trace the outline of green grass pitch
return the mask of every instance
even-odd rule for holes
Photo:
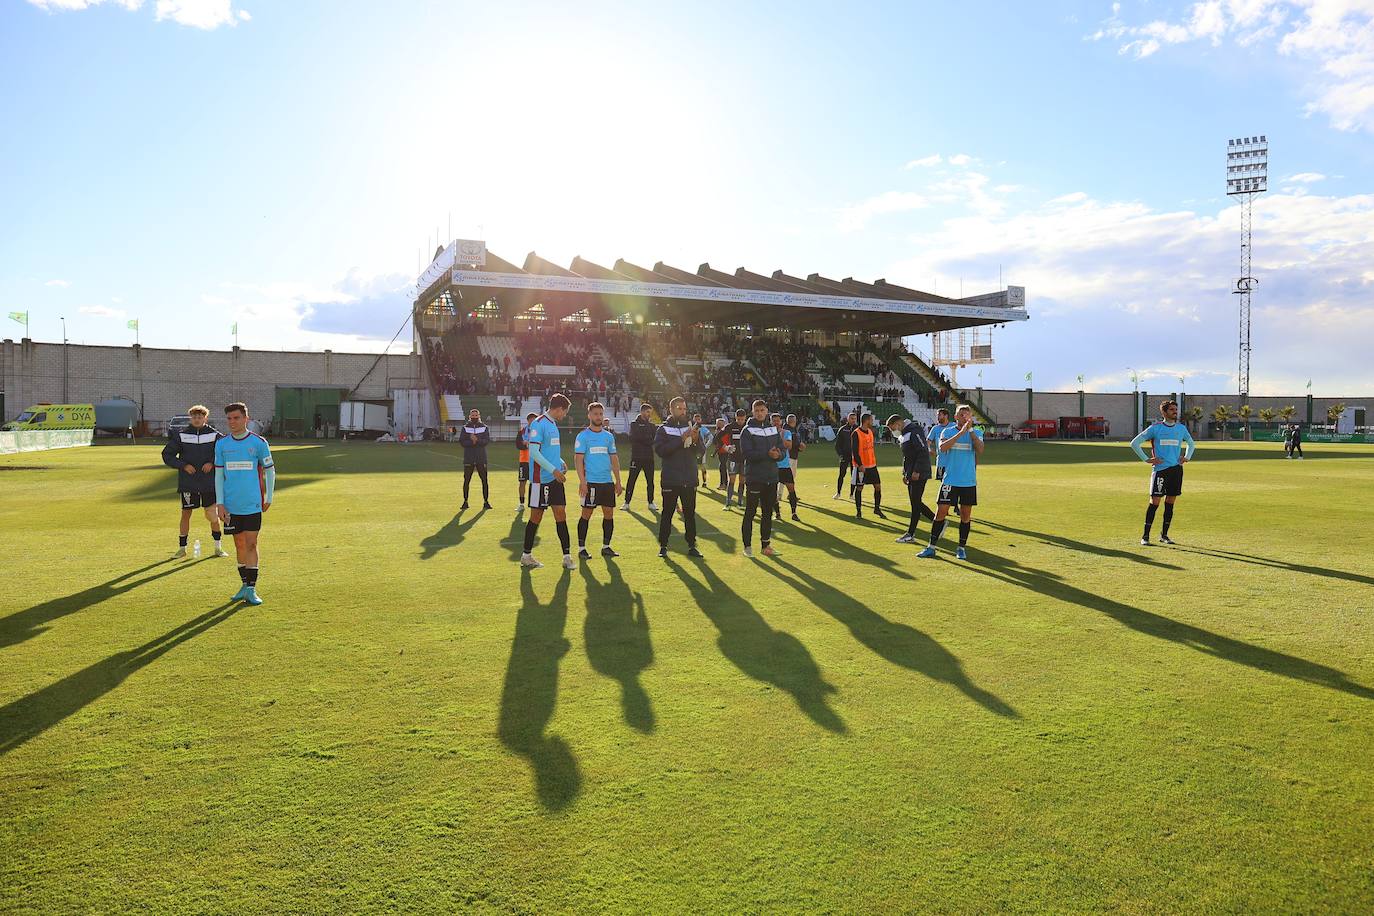
[[[967,564],[952,561],[953,531],[935,562],[892,542],[906,516],[890,447],[881,453],[893,520],[855,522],[850,505],[830,500],[835,474],[827,447],[804,456],[802,522],[778,525],[776,561],[742,557],[738,513],[701,490],[703,563],[686,559],[679,526],[668,562],[658,559],[641,488],[636,512],[617,514],[618,562],[597,558],[562,572],[550,515],[535,551],[547,567],[522,574],[510,447],[495,445],[493,511],[459,514],[460,452],[441,445],[278,445],[279,487],[262,539],[261,608],[228,604],[238,582],[232,560],[175,561],[175,481],[151,446],[117,446],[0,457],[0,911],[310,912],[480,910],[499,912],[1047,911],[1371,911],[1374,907],[1374,448],[1310,445],[1306,462],[1282,461],[1278,445],[1204,443],[1188,472],[1170,547],[1138,547],[1147,472],[1123,444],[989,443]],[[191,535],[211,543],[198,512]]]

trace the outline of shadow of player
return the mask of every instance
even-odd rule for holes
[[[798,707],[819,726],[831,732],[842,734],[847,731],[843,720],[828,704],[828,696],[837,692],[834,686],[825,681],[816,662],[804,645],[792,635],[772,628],[753,606],[726,585],[706,563],[696,563],[693,567],[704,576],[706,582],[700,582],[671,558],[664,564],[682,580],[688,592],[718,631],[718,646],[725,657],[747,676],[782,689],[792,696]]]
[[[607,558],[606,564],[610,577],[603,583],[593,575],[590,562],[582,562],[579,568],[587,591],[584,636],[588,658],[594,670],[620,683],[622,708],[625,722],[638,731],[649,734],[655,728],[655,717],[650,700],[639,679],[641,672],[652,666],[654,659],[649,624],[642,596],[636,592],[632,593],[615,561]]]
[[[546,809],[557,811],[566,808],[581,790],[581,779],[576,761],[567,743],[559,736],[545,734],[556,708],[559,666],[571,645],[564,635],[567,616],[567,596],[572,576],[560,573],[548,606],[541,605],[534,591],[530,572],[521,571],[522,605],[517,615],[513,642],[503,685],[497,732],[502,744],[516,754],[527,759],[533,771],[537,798]]]

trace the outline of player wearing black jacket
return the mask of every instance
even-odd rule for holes
[[[730,450],[728,454],[728,466],[727,497],[724,508],[728,510],[731,506],[732,499],[740,504],[744,503],[744,486],[740,478],[744,460],[741,448],[744,431],[747,424],[747,412],[742,408],[736,410],[734,423],[727,427],[727,432],[730,438]]]
[[[163,464],[178,470],[178,494],[181,505],[178,549],[174,556],[185,557],[192,513],[195,508],[201,508],[210,524],[215,547],[213,556],[219,557],[228,556],[221,546],[222,532],[215,509],[216,501],[214,476],[215,444],[220,435],[207,421],[209,410],[202,405],[195,405],[189,409],[190,425],[175,432],[169,432],[168,441],[162,451]]]
[[[849,490],[849,496],[852,500],[854,488],[851,472],[853,458],[852,453],[852,435],[858,424],[858,415],[852,412],[847,416],[846,423],[836,431],[835,448],[836,452],[839,457],[839,473],[837,478],[836,489],[833,499],[839,499],[842,486],[847,477],[850,479]]]
[[[932,475],[928,443],[924,427],[918,421],[912,420],[904,423],[900,417],[894,414],[888,418],[886,424],[895,441],[899,443],[903,457],[902,480],[907,486],[911,510],[907,532],[897,539],[897,543],[915,543],[917,525],[921,517],[934,519],[934,512],[922,502],[925,487]]]
[[[654,444],[657,427],[651,420],[652,407],[647,401],[641,405],[639,415],[630,425],[631,451],[631,461],[628,481],[625,489],[622,510],[629,510],[638,477],[642,472],[646,480],[648,506],[649,510],[657,510],[654,500],[655,455]]]
[[[469,506],[469,486],[474,470],[478,474],[482,487],[484,509],[490,509],[488,471],[487,447],[490,442],[490,429],[483,421],[479,410],[475,408],[470,411],[468,419],[462,430],[461,437],[464,453],[463,501],[461,509],[466,510]]]
[[[667,547],[674,513],[680,507],[683,519],[688,555],[695,558],[703,556],[696,550],[696,467],[703,449],[699,414],[690,424],[687,420],[685,400],[678,396],[669,402],[669,415],[656,431],[653,451],[663,460],[661,484],[664,502],[659,522],[658,536],[660,557],[667,558]]]
[[[780,433],[771,420],[767,405],[763,400],[753,402],[753,416],[745,426],[739,445],[745,464],[745,510],[741,531],[745,557],[752,557],[752,531],[755,514],[761,512],[760,536],[764,556],[776,556],[776,551],[770,546],[773,517],[777,498],[778,472],[777,462],[783,455],[783,443]]]

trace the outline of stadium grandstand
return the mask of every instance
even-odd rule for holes
[[[1028,319],[1021,287],[956,300],[878,280],[870,283],[811,274],[804,279],[781,272],[719,271],[704,263],[694,273],[659,262],[649,269],[618,259],[610,269],[577,256],[566,269],[531,252],[519,266],[485,250],[484,243],[458,240],[439,250],[417,284],[412,325],[443,424],[451,427],[475,407],[494,425],[494,432],[512,435],[519,420],[560,390],[577,400],[605,402],[614,429],[623,432],[644,399],[657,408],[679,393],[711,420],[762,396],[773,406],[823,427],[855,409],[932,421],[936,408],[966,401],[976,406],[981,423],[996,427],[997,417],[905,343],[907,337]]]

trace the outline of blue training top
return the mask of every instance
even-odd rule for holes
[[[588,427],[578,433],[575,439],[575,454],[583,455],[587,483],[612,483],[612,467],[611,456],[616,455],[617,451],[614,433],[604,429],[597,431]]]
[[[938,446],[941,437],[946,429],[957,430],[958,426],[954,422],[950,422],[943,424],[937,423],[932,425],[926,434],[929,442],[935,444],[937,448],[935,459],[937,468],[946,466],[947,453],[942,453],[938,451]]]
[[[1150,442],[1155,456],[1163,460],[1161,464],[1151,466],[1156,471],[1180,465],[1180,458],[1186,444],[1186,459],[1191,460],[1196,450],[1196,444],[1185,424],[1176,422],[1157,421],[1138,434],[1130,443],[1132,448],[1143,462],[1149,460],[1142,447],[1143,443]]]
[[[528,424],[526,436],[530,459],[530,481],[537,485],[554,481],[554,471],[566,471],[566,464],[561,457],[561,442],[560,433],[556,423],[544,413]]]
[[[224,506],[231,515],[249,515],[262,512],[264,499],[271,503],[275,475],[271,454],[266,440],[254,433],[248,433],[244,437],[224,436],[216,441],[214,462],[217,473],[217,501]]]
[[[957,440],[948,451],[939,452],[945,472],[942,484],[954,487],[976,487],[976,457],[970,438],[975,436],[981,441],[984,437],[979,429],[971,428],[967,434],[961,434],[957,426],[951,424],[940,432],[940,443]]]
[[[784,469],[790,468],[790,457],[791,445],[793,438],[793,434],[790,429],[784,428],[782,434],[783,445],[782,450],[782,457],[777,460],[777,468]]]

